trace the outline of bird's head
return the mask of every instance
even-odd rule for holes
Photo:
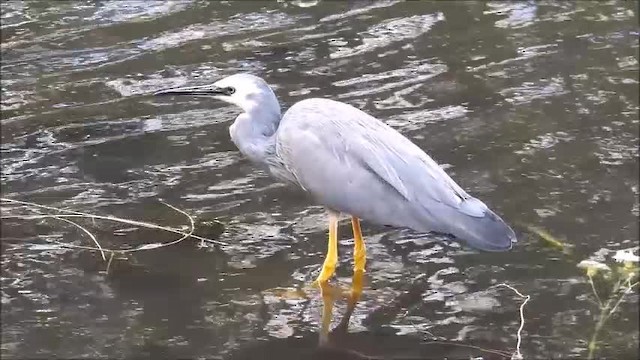
[[[214,98],[237,106],[248,112],[260,108],[270,108],[277,107],[279,112],[279,105],[274,93],[267,83],[259,77],[245,73],[239,73],[224,78],[212,84],[174,88],[157,91],[153,95],[187,95]]]

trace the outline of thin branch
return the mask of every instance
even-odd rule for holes
[[[618,300],[614,306],[609,312],[611,314],[613,314],[624,298],[637,284],[638,286],[638,282],[636,282],[627,287],[623,293],[620,296]]]
[[[132,225],[162,230],[185,236],[186,233],[178,229],[156,225],[151,223],[146,223],[133,220],[122,219],[116,217],[87,214],[63,214],[57,215],[37,214],[35,215],[8,215],[0,216],[0,219],[14,219],[27,220],[34,219],[53,218],[57,217],[62,218],[87,218],[89,217],[93,219],[108,220],[116,222],[120,222]],[[228,243],[203,237],[191,233],[190,237],[205,242],[213,243],[219,245],[228,245]]]
[[[76,214],[88,216],[93,216],[91,215],[76,211],[56,208],[44,205],[28,202],[17,200],[6,198],[0,198],[0,201],[8,202],[10,203],[14,203],[31,206],[56,211]]]
[[[589,279],[589,282],[592,288],[592,290],[598,302],[598,306],[599,305],[601,309],[604,305],[595,287],[592,276],[588,271],[587,274],[587,275]]]
[[[519,328],[517,332],[517,341],[516,352],[513,354],[512,359],[524,359],[520,351],[521,341],[522,340],[521,333],[524,327],[525,322],[524,315],[524,307],[530,299],[530,295],[525,295],[521,294],[518,290],[511,286],[505,283],[500,283],[495,287],[502,286],[507,287],[516,293],[521,298],[525,299],[521,305],[519,310],[520,314],[520,324]]]
[[[109,272],[110,267],[115,254],[114,252],[111,252],[111,254],[108,262],[107,265],[105,272],[105,274],[108,274]]]
[[[63,218],[55,216],[53,217],[57,219],[64,221],[73,225],[77,227],[86,233],[93,241],[94,242],[101,253],[103,260],[103,261],[107,261],[105,254],[105,252],[97,240],[97,238],[89,231],[85,228],[79,224],[70,220]]]
[[[45,214],[31,215],[7,215],[0,217],[3,219],[11,218],[28,219],[32,219],[52,217],[79,217],[106,220],[144,227],[149,228],[162,230],[178,234],[183,236],[187,233],[177,229],[140,221],[119,218],[111,216],[104,216],[63,209],[60,209],[44,205],[5,198],[0,198],[0,201],[19,204],[67,213],[68,214],[50,215]],[[195,235],[191,231],[189,237],[190,237],[219,245],[228,246],[228,244],[218,240],[214,240]],[[185,212],[163,202],[166,205],[179,212],[186,214]],[[193,223],[192,219],[189,220]]]
[[[85,246],[66,243],[55,240],[48,240],[65,247],[88,250],[118,253],[127,253],[158,248],[173,245],[178,243],[191,236],[195,228],[195,223],[193,218],[185,212],[169,204],[162,202],[167,206],[187,216],[190,222],[190,230],[186,233],[174,231],[183,235],[181,238],[163,243],[159,243],[145,244],[133,249],[108,249]],[[56,215],[44,215],[41,217],[51,217],[56,218]],[[63,218],[59,218],[74,224],[75,223]],[[104,217],[96,216],[96,218],[102,218]],[[77,215],[79,216],[86,217],[83,215]],[[90,236],[95,239],[93,235]]]

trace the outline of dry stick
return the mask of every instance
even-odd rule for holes
[[[72,221],[67,219],[54,216],[54,218],[67,222],[77,227],[86,233],[94,242],[98,248],[101,253],[103,260],[106,261],[105,252],[97,240],[97,238],[90,232],[87,229],[80,225]]]
[[[108,249],[85,246],[66,243],[54,240],[49,240],[52,242],[66,247],[73,248],[88,250],[99,251],[104,251],[114,253],[127,253],[158,248],[173,245],[178,243],[191,236],[195,228],[195,224],[193,218],[183,211],[174,207],[171,205],[165,203],[164,204],[179,212],[185,214],[189,218],[190,222],[190,231],[187,233],[177,232],[183,234],[181,238],[164,243],[154,244],[146,244],[136,248],[132,249]],[[54,215],[44,215],[40,217],[57,217]],[[83,214],[82,217],[86,217]]]
[[[114,221],[115,222],[119,222],[167,231],[181,235],[185,235],[186,233],[177,229],[156,225],[151,223],[139,222],[139,221],[123,219],[109,216],[104,216],[89,214],[62,214],[58,215],[38,214],[36,215],[10,215],[0,216],[0,219],[19,219],[24,220],[50,218],[86,218],[90,217],[93,220],[97,219]],[[206,242],[208,242],[220,245],[229,245],[226,243],[218,240],[214,240],[196,235],[192,234],[190,237]]]
[[[507,287],[515,292],[520,297],[525,299],[521,305],[519,310],[520,314],[520,325],[517,334],[517,343],[516,352],[513,354],[512,359],[524,359],[520,351],[521,341],[521,333],[523,329],[525,322],[524,315],[523,311],[526,304],[530,299],[530,295],[526,295],[521,294],[518,290],[511,286],[505,283],[500,283],[495,287],[502,286]]]
[[[144,227],[162,230],[182,235],[184,236],[186,233],[177,229],[144,222],[119,218],[111,216],[104,216],[91,214],[70,210],[56,208],[44,205],[5,198],[0,198],[0,201],[14,203],[67,213],[68,214],[75,214],[73,215],[49,215],[43,214],[27,216],[2,216],[1,218],[11,218],[30,219],[52,217],[80,217],[106,220]],[[190,233],[189,237],[212,243],[219,245],[229,245],[226,243],[218,240],[214,240],[195,235]],[[168,204],[162,203],[184,214],[186,213]]]
[[[108,262],[107,265],[105,272],[105,274],[108,274],[109,272],[110,267],[115,254],[114,252],[111,252],[111,254]]]

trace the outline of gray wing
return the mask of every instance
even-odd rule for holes
[[[470,196],[461,188],[422,150],[395,130],[380,121],[349,105],[326,99],[308,99],[295,104],[285,114],[277,131],[276,151],[290,177],[322,204],[334,210],[344,212],[376,223],[411,228],[418,231],[435,231],[449,233],[468,241],[471,236],[467,233],[476,231],[470,223],[491,215],[512,232],[507,226],[480,201]],[[501,236],[500,246],[504,247],[504,236]]]

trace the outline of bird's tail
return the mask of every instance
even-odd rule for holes
[[[475,198],[468,198],[462,202],[459,209],[455,209],[455,213],[449,215],[447,220],[448,226],[448,232],[457,238],[465,242],[470,246],[477,249],[487,251],[506,251],[511,249],[513,243],[517,241],[514,231],[497,215],[492,211],[481,201]]]

